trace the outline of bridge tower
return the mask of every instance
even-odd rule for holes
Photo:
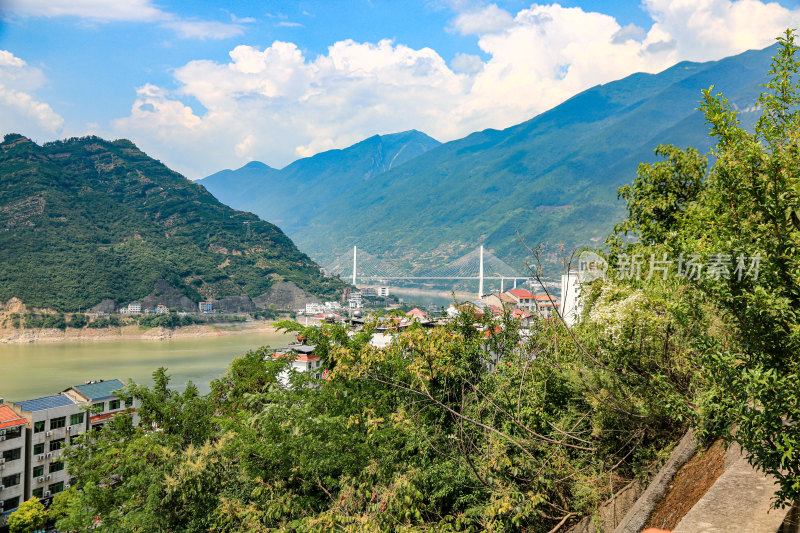
[[[479,267],[479,284],[478,299],[482,298],[484,291],[484,249],[482,244],[480,247],[480,251],[479,258],[480,256]]]
[[[357,247],[358,246],[354,245],[353,254],[353,264],[352,279],[352,283],[355,287],[356,284],[357,276]]]

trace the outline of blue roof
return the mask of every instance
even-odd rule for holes
[[[97,401],[117,397],[111,392],[121,389],[125,386],[119,379],[113,379],[81,385],[77,385],[73,387],[92,401]]]
[[[74,404],[75,402],[67,396],[62,394],[60,394],[19,402],[14,402],[24,411],[31,412]]]

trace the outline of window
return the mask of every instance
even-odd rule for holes
[[[48,489],[52,495],[54,495],[63,491],[63,487],[64,483],[63,481],[55,483],[54,483],[48,486]]]
[[[103,429],[104,425],[105,424],[99,423],[101,424],[96,424],[92,425],[92,430],[96,430],[98,431]]]
[[[125,399],[125,405],[126,407],[130,407],[133,406],[133,398],[131,397]]]
[[[49,473],[52,473],[60,471],[64,469],[64,463],[60,461],[55,461],[50,464],[49,471]]]
[[[6,487],[14,486],[20,484],[20,474],[18,473],[8,476],[2,477],[2,484]]]
[[[43,488],[37,488],[32,491],[32,495],[37,498],[40,498],[40,500],[43,496]]]
[[[45,450],[44,447],[44,443],[38,443],[33,446],[33,453],[34,455],[38,455],[43,454]]]
[[[83,423],[84,419],[84,414],[82,411],[81,413],[73,414],[70,417],[70,425],[74,425]]]
[[[22,436],[22,426],[6,430],[5,436],[7,441],[8,440],[18,438]]]
[[[53,430],[65,427],[66,423],[66,417],[57,417],[59,418],[54,418],[50,420],[50,429]]]
[[[44,475],[44,466],[37,466],[33,468],[32,472],[32,476],[35,477],[40,477]]]
[[[54,451],[60,450],[63,446],[65,442],[65,441],[64,437],[60,439],[55,439],[50,442],[50,444],[49,448],[51,452]]]
[[[121,401],[118,399],[114,399],[116,400],[111,400],[109,403],[109,410],[115,410],[120,408]]]
[[[99,402],[92,405],[92,412],[97,413],[101,413],[104,411],[105,407],[105,403],[103,402]]]
[[[21,448],[15,448],[15,449],[3,451],[2,458],[7,462],[16,460],[20,459],[21,455]]]
[[[3,500],[3,512],[7,512],[14,509],[18,507],[19,503],[19,496]]]
[[[36,421],[38,422],[34,422],[34,426],[33,432],[36,433],[43,432],[45,429],[45,421]]]

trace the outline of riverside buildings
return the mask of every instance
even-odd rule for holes
[[[24,480],[25,474],[26,428],[27,420],[19,415],[7,406],[1,405],[0,411],[0,512],[5,513],[14,509],[23,501],[25,494],[25,487]]]
[[[87,431],[101,429],[117,414],[132,413],[136,424],[134,400],[113,394],[125,386],[119,379],[96,381],[70,387],[59,394],[18,402],[8,402],[0,405],[0,500],[1,505],[0,526],[4,525],[8,515],[22,502],[34,497],[45,501],[70,486],[70,476],[61,459],[61,455],[66,445],[72,444],[74,439]]]

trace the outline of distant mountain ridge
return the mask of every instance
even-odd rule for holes
[[[519,266],[528,253],[519,241],[519,236],[532,246],[543,243],[549,260],[554,264],[560,242],[568,249],[586,245],[599,246],[624,213],[615,189],[633,180],[639,162],[654,160],[653,149],[661,142],[707,150],[710,142],[699,106],[702,90],[713,85],[741,110],[744,122],[755,120],[754,104],[775,50],[775,46],[711,62],[678,64],[658,74],[637,73],[620,80],[590,88],[550,110],[520,124],[501,131],[489,129],[432,148],[365,181],[353,179],[330,165],[324,180],[307,174],[301,182],[275,181],[267,188],[253,187],[248,205],[231,200],[231,204],[269,217],[268,211],[257,204],[281,199],[283,210],[303,212],[284,227],[298,245],[322,263],[355,246],[390,259],[409,271],[447,262],[482,243],[502,258]],[[322,194],[307,205],[303,198],[319,184],[333,184],[347,182],[349,187],[330,195]]]
[[[176,289],[172,300],[186,302],[180,294],[195,302],[204,299],[245,301],[262,296],[280,281],[290,281],[319,297],[334,298],[345,285],[339,280],[324,277],[316,264],[298,249],[280,229],[250,213],[230,209],[198,185],[147,156],[128,140],[107,141],[95,136],[37,145],[21,135],[9,134],[0,145],[0,269],[0,301],[18,297],[27,305],[66,311],[85,310],[108,298],[117,304],[142,299],[168,287]]]
[[[337,197],[359,187],[377,175],[396,167],[439,145],[438,141],[417,130],[385,135],[375,135],[347,148],[326,151],[307,158],[302,158],[279,170],[274,169],[263,163],[254,161],[236,170],[224,170],[197,181],[223,202],[257,214],[266,220],[280,224],[283,229],[302,227],[306,220],[317,208]]]

